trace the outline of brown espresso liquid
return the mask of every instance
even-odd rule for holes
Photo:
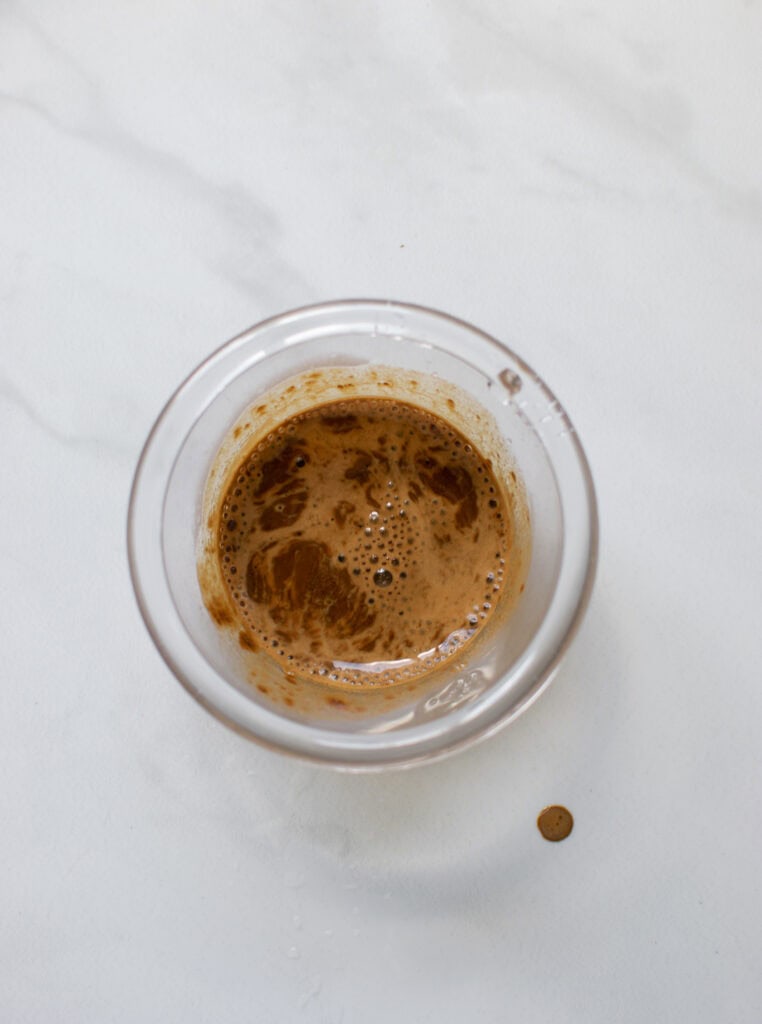
[[[238,467],[224,498],[217,539],[222,575],[243,629],[288,672],[343,685],[382,685],[422,676],[470,643],[488,621],[508,584],[514,528],[511,506],[489,463],[461,433],[436,415],[395,399],[359,398],[318,406],[282,422]]]

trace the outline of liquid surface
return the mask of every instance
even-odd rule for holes
[[[510,556],[514,532],[510,505],[488,462],[452,425],[424,410],[393,399],[354,399],[316,407],[282,423],[239,466],[223,502],[217,541],[222,575],[243,628],[258,646],[264,646],[286,671],[341,684],[381,685],[421,676],[460,650],[485,626],[510,582]]]

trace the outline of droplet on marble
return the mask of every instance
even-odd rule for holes
[[[537,823],[538,828],[545,839],[552,842],[558,842],[567,838],[573,829],[574,821],[571,812],[566,808],[560,805],[552,805],[545,808],[538,816]]]

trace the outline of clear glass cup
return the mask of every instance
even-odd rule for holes
[[[358,769],[410,764],[440,757],[507,724],[532,703],[550,681],[581,620],[591,592],[597,553],[597,510],[591,474],[578,436],[558,400],[525,362],[502,343],[463,321],[429,309],[388,301],[359,300],[327,303],[289,312],[256,325],[219,349],[194,371],[169,400],[150,433],[137,467],[129,504],[128,545],[132,579],[140,610],[157,648],[178,679],[205,708],[244,735],[274,749],[332,765]],[[390,702],[364,698],[351,715],[339,706],[319,711],[274,705],[248,681],[239,649],[227,642],[205,608],[197,575],[198,541],[204,490],[219,447],[243,411],[282,382],[306,370],[349,366],[394,367],[453,384],[490,415],[524,481],[531,520],[532,551],[524,593],[508,619],[415,686],[401,687]]]

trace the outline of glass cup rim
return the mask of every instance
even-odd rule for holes
[[[148,435],[137,463],[129,498],[127,525],[128,564],[140,614],[161,657],[185,689],[211,714],[243,736],[269,748],[313,761],[359,771],[435,760],[487,736],[514,720],[540,696],[552,679],[579,628],[590,599],[597,567],[599,526],[594,484],[583,446],[565,410],[549,387],[523,358],[497,338],[461,318],[422,305],[383,299],[344,299],[302,306],[262,320],[216,348],[186,376],[164,405]],[[288,719],[239,693],[204,658],[181,621],[168,585],[162,586],[163,559],[157,573],[164,499],[178,455],[191,429],[225,385],[224,380],[205,392],[205,401],[188,415],[182,402],[226,358],[276,328],[320,318],[364,311],[380,318],[413,316],[454,328],[486,344],[535,388],[565,427],[567,462],[576,470],[587,507],[576,545],[567,543],[565,522],[562,561],[586,547],[586,563],[580,583],[565,606],[565,631],[552,648],[534,651],[534,682],[507,707],[499,699],[521,673],[530,671],[523,658],[491,688],[489,698],[457,709],[436,720],[406,729],[407,735],[384,733],[368,736],[320,728]],[[164,433],[174,438],[171,452],[163,450]],[[555,472],[557,465],[542,437],[541,442]],[[261,348],[258,361],[279,350]],[[152,527],[159,535],[150,544],[145,540]],[[164,490],[153,481],[157,471]],[[553,602],[543,622],[552,614]]]

